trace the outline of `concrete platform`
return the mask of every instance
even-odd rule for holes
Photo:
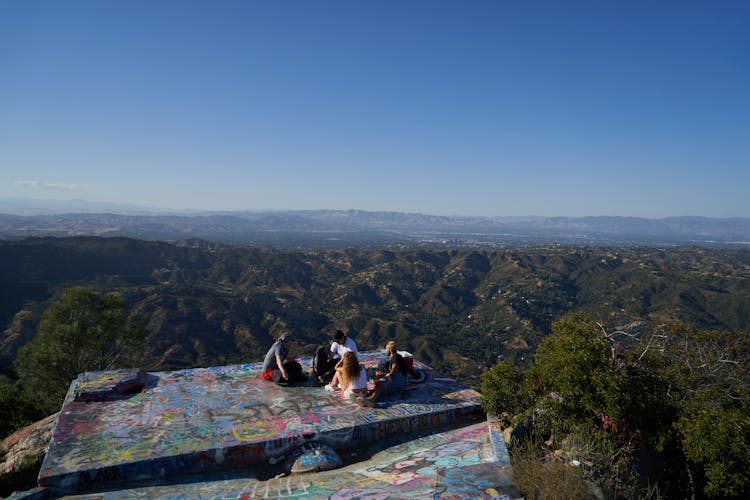
[[[364,408],[311,384],[286,388],[259,379],[260,363],[156,373],[108,372],[81,375],[70,387],[39,476],[39,485],[56,494],[97,491],[116,496],[118,490],[130,491],[135,485],[154,484],[153,488],[197,487],[203,483],[207,492],[226,487],[228,492],[235,491],[234,476],[240,475],[245,483],[255,480],[255,490],[280,487],[283,482],[273,477],[283,473],[283,462],[287,455],[307,442],[317,441],[341,451],[348,465],[336,471],[314,473],[316,484],[329,484],[324,488],[336,488],[335,478],[343,488],[344,472],[361,476],[356,461],[370,455],[386,463],[410,450],[428,457],[431,443],[453,449],[470,434],[474,443],[495,451],[482,451],[484,457],[471,466],[493,461],[494,467],[477,475],[496,474],[497,479],[475,483],[475,490],[504,488],[510,482],[499,470],[508,465],[497,457],[506,454],[504,445],[490,429],[479,406],[479,394],[415,361],[415,367],[427,372],[427,380],[381,400],[377,408]],[[440,471],[422,467],[433,490],[440,484],[453,481],[449,467]],[[363,354],[363,364],[373,366],[385,355],[379,352]],[[407,449],[374,449],[395,440],[403,442]],[[152,489],[143,492],[145,497],[169,497],[173,494]],[[203,481],[212,474],[221,479],[216,483]],[[310,359],[301,360],[302,365],[309,368]]]
[[[288,498],[379,499],[516,499],[521,497],[509,474],[510,469],[507,455],[496,456],[489,424],[484,422],[433,434],[395,437],[368,446],[369,453],[363,456],[364,460],[336,470],[274,478],[264,481],[253,478],[238,478],[174,484],[161,484],[116,491],[107,491],[64,497],[79,500],[164,499],[249,499],[253,498],[274,499]]]

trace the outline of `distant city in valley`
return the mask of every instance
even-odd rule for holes
[[[343,210],[277,210],[224,212],[162,211],[134,206],[67,201],[0,200],[0,239],[55,236],[125,236],[143,239],[200,244],[198,240],[230,245],[264,245],[284,248],[305,247],[398,246],[411,247],[417,246],[471,248],[555,244],[614,246],[676,246],[680,245],[750,247],[750,217],[720,218],[685,216],[655,219],[620,216],[563,217],[504,217],[444,216],[381,211]]]

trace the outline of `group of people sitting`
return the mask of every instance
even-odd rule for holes
[[[364,366],[360,364],[356,351],[346,351],[340,361],[335,365],[335,373],[330,384],[325,385],[325,390],[334,391],[338,386],[343,392],[344,396],[362,406],[374,407],[379,397],[388,393],[392,393],[401,389],[406,385],[408,369],[403,357],[397,351],[395,341],[389,341],[386,345],[386,353],[388,360],[376,368],[373,377],[375,384],[373,390],[368,392],[368,373]]]
[[[386,354],[388,358],[377,367],[372,374],[374,381],[374,389],[368,392],[368,372],[360,362],[356,343],[339,329],[334,336],[330,349],[326,352],[324,347],[319,348],[313,361],[313,372],[320,383],[326,383],[325,390],[329,391],[342,390],[344,396],[362,406],[374,407],[377,401],[382,395],[402,389],[407,383],[408,366],[403,357],[397,351],[395,341],[389,341],[386,345]],[[264,360],[261,377],[266,380],[284,384],[307,379],[299,363],[289,358],[287,343],[295,340],[290,334],[284,333],[270,348]]]

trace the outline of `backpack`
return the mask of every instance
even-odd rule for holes
[[[289,361],[283,364],[289,378],[288,382],[298,382],[306,380],[306,378],[303,374],[303,369],[299,362],[295,361]]]
[[[321,383],[328,383],[332,380],[334,372],[334,363],[329,362],[328,357],[328,353],[325,346],[319,346],[316,350],[312,360],[312,367],[313,373]]]

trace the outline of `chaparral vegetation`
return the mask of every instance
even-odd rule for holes
[[[750,321],[750,250],[714,248],[587,248],[556,245],[488,250],[412,248],[334,249],[287,251],[272,248],[228,247],[195,240],[173,244],[124,238],[45,238],[0,242],[0,371],[0,436],[57,411],[71,381],[79,371],[138,366],[146,370],[168,370],[260,360],[279,331],[292,331],[299,340],[295,356],[309,356],[339,328],[351,334],[362,351],[376,349],[393,339],[421,361],[475,388],[481,386],[486,411],[507,420],[516,480],[528,498],[601,494],[607,497],[707,497],[740,498],[748,494],[748,352]]]

